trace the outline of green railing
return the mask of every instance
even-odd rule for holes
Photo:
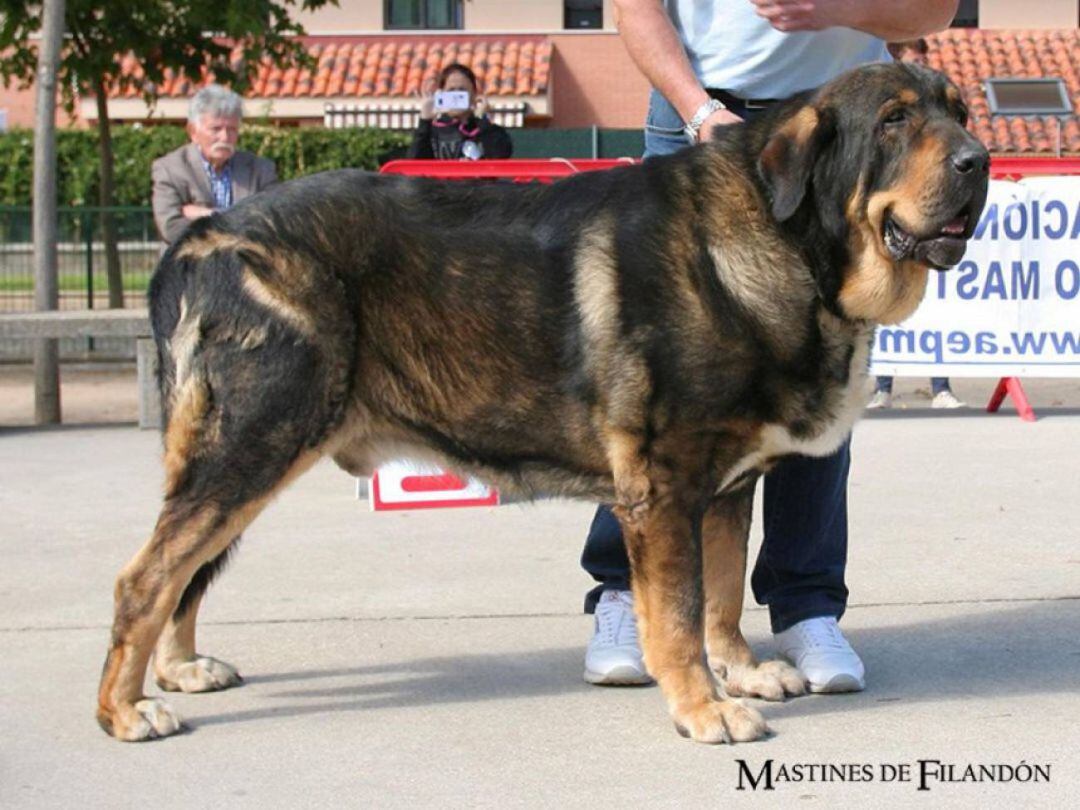
[[[112,207],[83,206],[58,208],[58,268],[59,308],[64,309],[100,309],[110,306],[104,243],[101,237],[103,211],[112,218],[117,234],[123,301],[125,307],[145,307],[145,293],[162,246],[153,222],[151,209],[144,207]],[[0,206],[0,312],[34,311],[34,281],[32,231],[32,209],[28,206]],[[79,339],[61,341],[61,354],[66,357],[129,357],[131,352],[131,341]],[[33,342],[24,340],[0,341],[0,360],[25,360],[31,356]]]
[[[104,246],[101,236],[103,210],[112,218],[117,234],[124,297],[134,299],[126,305],[142,305],[148,280],[157,261],[161,247],[149,207],[116,207],[105,209],[94,206],[58,208],[58,279],[62,308],[99,308],[107,305],[108,295]],[[27,206],[0,206],[0,311],[20,311],[33,309],[33,247],[31,237],[31,208]]]

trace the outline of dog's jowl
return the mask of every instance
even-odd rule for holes
[[[929,272],[957,264],[986,199],[988,153],[966,130],[960,93],[939,74],[904,64],[860,68],[745,125],[720,130],[719,140],[633,166],[575,176],[549,186],[433,181],[342,171],[296,180],[197,223],[163,257],[149,292],[166,411],[164,504],[150,538],[117,579],[115,621],[98,697],[98,722],[120,740],[139,740],[171,734],[182,724],[165,701],[142,693],[149,663],[161,689],[194,692],[224,689],[241,681],[234,667],[196,651],[195,625],[201,597],[246,526],[287,484],[326,455],[358,475],[390,457],[421,455],[516,491],[614,502],[627,541],[645,658],[680,733],[704,742],[755,740],[767,732],[761,714],[728,698],[742,694],[775,700],[803,691],[802,674],[784,663],[756,661],[739,630],[750,507],[755,478],[786,453],[829,454],[844,440],[864,403],[868,354],[874,326],[905,319],[920,302]]]

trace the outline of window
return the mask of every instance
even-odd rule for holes
[[[978,0],[960,0],[956,15],[950,27],[967,28],[978,28]]]
[[[385,0],[384,28],[388,30],[395,29],[461,29],[461,0]]]
[[[1073,111],[1066,87],[1061,78],[1053,77],[1038,79],[1014,78],[995,78],[986,80],[987,100],[992,114],[1003,114],[1031,115],[1038,114],[1071,115]]]
[[[564,29],[599,29],[603,27],[603,0],[564,0]]]

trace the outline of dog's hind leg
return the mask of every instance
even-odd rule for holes
[[[183,592],[177,608],[166,624],[158,640],[154,655],[153,667],[156,685],[167,691],[200,692],[221,690],[241,683],[242,679],[236,669],[224,661],[197,654],[195,640],[197,615],[205,591],[227,560],[230,550],[240,538],[234,538],[227,549],[211,561],[201,566]]]
[[[197,488],[204,496],[196,499],[181,494],[167,499],[151,539],[119,575],[115,591],[116,606],[111,645],[103,671],[98,700],[98,721],[106,731],[122,740],[135,741],[174,734],[181,727],[176,715],[164,700],[147,698],[142,693],[149,656],[169,621],[174,623],[157,648],[177,656],[181,644],[193,649],[196,603],[177,621],[175,617],[183,593],[199,569],[219,557],[283,486],[307,469],[321,456],[315,450],[299,452],[281,473],[278,484],[264,493],[218,503],[206,497],[215,489],[210,482]],[[210,659],[187,672],[173,660],[165,675],[190,679],[190,684],[176,680],[176,686],[199,685],[207,679],[228,679],[232,668]],[[217,494],[226,495],[224,487]]]
[[[122,740],[140,740],[175,733],[180,721],[164,701],[143,697],[146,668],[156,643],[165,663],[156,673],[169,686],[182,688],[227,685],[231,674],[214,663],[200,664],[194,652],[194,627],[198,599],[209,580],[207,566],[215,566],[233,542],[277,492],[321,458],[321,443],[331,429],[325,384],[326,372],[317,352],[301,341],[286,339],[261,349],[249,351],[235,344],[213,344],[200,348],[174,392],[165,438],[165,501],[151,538],[119,575],[115,591],[115,616],[110,647],[99,690],[97,717],[104,729]]]
[[[740,630],[740,624],[744,595],[746,560],[754,488],[752,480],[740,490],[712,501],[704,516],[702,528],[703,576],[705,592],[705,635],[709,666],[720,680],[728,696],[751,696],[771,700],[783,700],[786,695],[800,695],[806,692],[806,681],[797,669],[779,660],[758,662]]]
[[[631,580],[646,667],[662,689],[676,727],[683,735],[702,742],[748,741],[760,738],[768,731],[763,718],[754,710],[718,696],[712,676],[703,659],[703,632],[702,555],[699,541],[701,500],[692,490],[691,476],[674,481],[668,475],[657,475],[655,465],[649,469],[650,485],[633,487],[630,492],[648,491],[649,495],[644,503],[614,507],[622,525],[631,563]]]

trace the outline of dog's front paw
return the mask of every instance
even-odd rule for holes
[[[223,690],[242,683],[242,678],[236,669],[228,663],[206,656],[201,656],[189,661],[172,661],[155,664],[155,681],[165,691],[177,691],[192,693]]]
[[[702,743],[715,744],[729,742],[747,742],[759,739],[768,734],[768,727],[762,715],[754,709],[731,700],[711,700],[700,706],[693,709],[679,711],[674,717],[676,728],[681,735]]]
[[[779,660],[770,660],[754,665],[736,665],[723,668],[714,666],[714,670],[718,672],[725,691],[729,696],[755,697],[771,701],[782,701],[787,696],[800,696],[807,692],[807,680],[799,670],[787,663]]]
[[[173,735],[182,729],[182,723],[179,717],[167,702],[159,698],[144,698],[132,704],[120,704],[107,716],[100,712],[98,718],[100,724],[107,732],[119,740],[133,742],[150,740]]]

